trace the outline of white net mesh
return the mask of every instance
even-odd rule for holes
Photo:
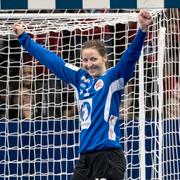
[[[74,11],[51,10],[28,10],[26,11],[0,11],[0,88],[0,178],[15,179],[31,177],[33,179],[70,179],[78,156],[79,134],[79,124],[74,91],[71,87],[59,80],[25,51],[21,48],[11,30],[11,25],[15,22],[23,22],[27,32],[38,42],[50,50],[61,56],[64,60],[77,66],[81,66],[80,53],[81,45],[86,41],[92,39],[101,39],[105,42],[108,54],[109,66],[114,66],[119,60],[122,54],[132,41],[137,29],[137,13],[133,10],[121,10],[87,11],[78,10]],[[120,112],[122,135],[121,141],[127,158],[127,166],[126,179],[162,179],[180,179],[180,86],[179,73],[180,68],[179,64],[180,56],[180,9],[170,9],[168,10],[151,10],[153,16],[154,22],[148,33],[144,46],[140,63],[137,65],[135,74],[126,87]],[[166,27],[164,32],[162,27]]]

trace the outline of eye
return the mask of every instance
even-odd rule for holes
[[[96,61],[98,59],[95,57],[91,57],[90,60],[92,61]]]
[[[87,58],[83,58],[82,60],[83,62],[87,62],[89,60]]]

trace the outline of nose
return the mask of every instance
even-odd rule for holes
[[[87,65],[88,68],[91,68],[93,64],[92,61],[88,60]]]

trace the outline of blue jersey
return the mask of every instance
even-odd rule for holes
[[[119,109],[121,101],[121,97],[125,85],[131,77],[134,71],[136,63],[140,56],[141,51],[146,33],[143,32],[139,29],[137,34],[133,42],[130,46],[125,52],[120,60],[116,66],[109,69],[101,76],[95,79],[88,74],[85,70],[72,65],[65,62],[59,57],[55,53],[51,52],[35,42],[24,32],[19,38],[20,44],[31,54],[61,79],[70,84],[75,88],[79,113],[81,128],[80,143],[79,152],[82,153],[94,151],[104,150],[110,148],[121,148],[121,145],[119,141],[121,134],[119,126]]]

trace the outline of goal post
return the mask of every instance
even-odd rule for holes
[[[13,179],[21,178],[48,179],[70,179],[79,156],[78,151],[80,127],[75,92],[70,86],[60,80],[22,48],[17,42],[17,38],[12,31],[12,23],[22,22],[25,29],[32,38],[46,48],[61,56],[66,62],[81,67],[81,47],[84,42],[93,39],[100,39],[105,43],[108,57],[108,67],[115,66],[125,50],[131,43],[137,31],[137,18],[138,10],[131,9],[77,10],[42,10],[0,10],[0,125],[0,178]],[[180,179],[180,80],[179,76],[180,68],[180,9],[150,9],[153,19],[153,24],[148,30],[141,56],[133,76],[125,88],[120,112],[122,137],[120,140],[127,159],[127,168],[125,179]]]

